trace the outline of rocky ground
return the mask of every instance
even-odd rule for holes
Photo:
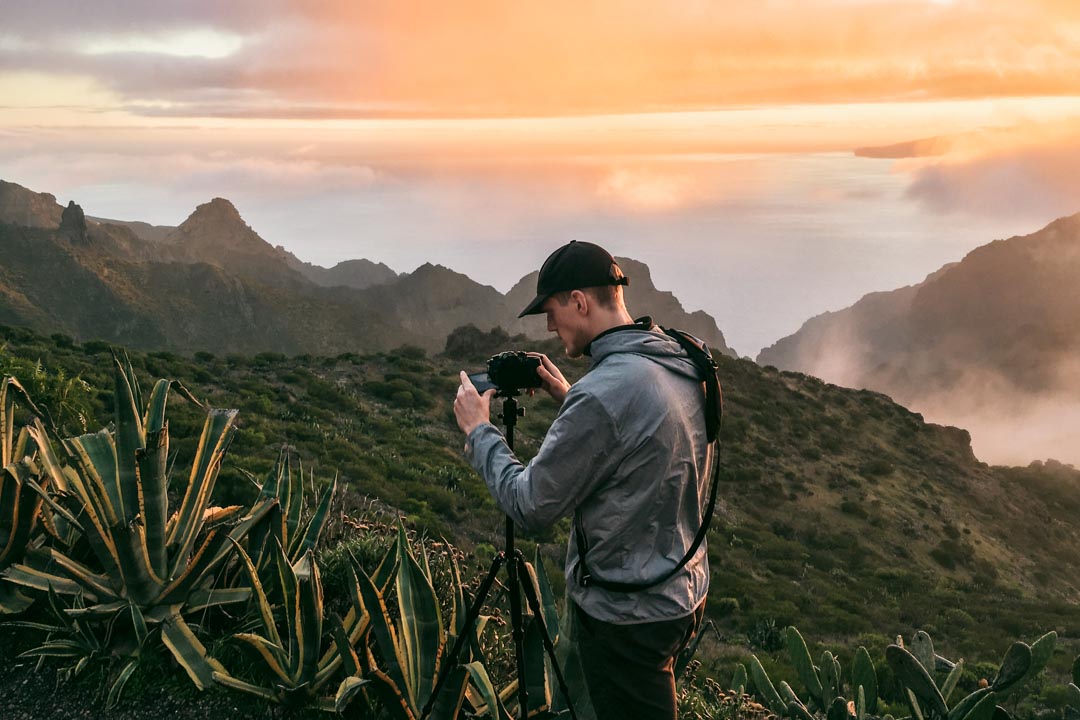
[[[0,716],[5,720],[181,720],[205,719],[210,720],[298,719],[304,715],[291,713],[237,693],[220,690],[198,692],[177,668],[170,668],[157,658],[131,677],[118,703],[113,708],[105,709],[106,688],[103,667],[89,670],[79,678],[64,680],[57,669],[59,663],[55,661],[38,670],[35,659],[21,659],[16,656],[24,649],[13,628],[0,628]]]

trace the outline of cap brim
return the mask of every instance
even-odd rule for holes
[[[524,310],[519,313],[518,318],[522,318],[528,315],[541,314],[545,312],[540,308],[549,296],[550,295],[545,295],[539,294],[528,304]]]

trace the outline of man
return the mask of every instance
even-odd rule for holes
[[[573,512],[576,526],[569,541],[566,569],[568,593],[575,606],[581,660],[598,719],[676,718],[673,663],[701,623],[709,576],[705,543],[670,579],[654,586],[630,591],[605,589],[606,583],[648,584],[676,568],[693,543],[700,526],[709,455],[704,416],[703,378],[679,343],[656,328],[647,317],[634,323],[626,308],[621,287],[629,283],[610,254],[595,244],[574,241],[553,252],[540,271],[535,299],[518,316],[546,313],[548,329],[558,335],[569,357],[591,356],[590,370],[572,387],[546,355],[537,371],[547,392],[562,405],[535,458],[525,466],[514,457],[499,430],[489,422],[491,390],[480,396],[463,371],[454,407],[458,424],[467,435],[466,456],[483,477],[501,509],[523,530],[542,528]]]

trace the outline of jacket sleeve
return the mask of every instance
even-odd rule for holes
[[[525,466],[514,456],[501,432],[492,424],[484,424],[474,429],[467,439],[466,457],[484,479],[500,508],[518,525],[529,532],[541,529],[568,515],[596,488],[613,474],[621,459],[616,425],[600,402],[588,393],[570,391],[534,459]]]

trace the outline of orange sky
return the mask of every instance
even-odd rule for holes
[[[649,262],[660,280],[681,283],[681,300],[716,316],[735,347],[750,352],[794,330],[811,314],[845,306],[866,292],[908,284],[994,237],[1033,229],[1080,208],[1080,3],[1076,0],[548,0],[542,3],[501,0],[229,0],[0,1],[0,177],[82,203],[90,214],[178,225],[195,205],[217,195],[230,198],[262,237],[321,265],[364,256],[407,271],[426,261],[440,262],[506,289],[508,266],[523,274],[546,256],[553,239],[588,238]],[[941,155],[881,161],[851,157],[853,149],[936,137]]]
[[[403,143],[483,144],[580,141],[634,146],[638,138],[661,146],[705,142],[706,150],[833,147],[842,142],[886,142],[1018,121],[1058,120],[1078,114],[1080,92],[1080,4],[1071,0],[765,0],[749,3],[692,0],[670,3],[612,0],[530,3],[481,0],[454,3],[240,0],[223,6],[203,0],[181,3],[95,2],[92,14],[81,1],[42,0],[36,3],[3,3],[0,16],[0,126],[191,126],[254,129],[349,129]],[[598,115],[600,120],[463,124],[459,118],[562,118]],[[349,121],[416,117],[456,119],[450,123]],[[640,120],[612,121],[610,115],[646,116]]]

